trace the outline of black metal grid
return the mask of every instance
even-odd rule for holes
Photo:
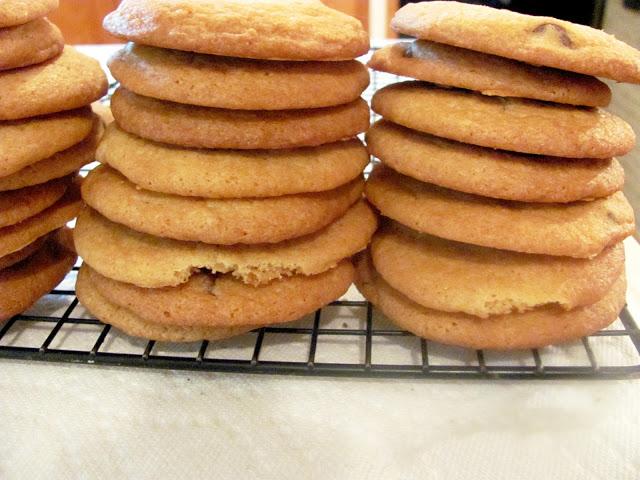
[[[607,329],[569,345],[502,354],[482,350],[474,351],[445,346],[420,339],[407,332],[399,330],[376,312],[368,302],[357,300],[339,300],[298,322],[263,328],[228,341],[186,344],[170,344],[134,339],[90,317],[79,303],[74,290],[77,265],[61,285],[26,313],[15,317],[0,327],[0,358],[52,362],[64,362],[137,367],[246,373],[341,376],[346,377],[520,379],[584,378],[595,379],[640,377],[640,331],[626,306],[617,322]],[[402,78],[372,71],[372,82],[364,97],[369,101],[374,91]],[[342,317],[331,314],[337,309],[346,309]],[[373,122],[378,117],[372,113]]]

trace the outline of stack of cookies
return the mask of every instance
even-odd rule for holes
[[[80,215],[75,235],[77,250],[84,260],[76,288],[79,298],[96,317],[135,336],[164,341],[189,341],[224,338],[264,325],[294,320],[340,297],[352,282],[355,273],[349,257],[366,247],[376,227],[376,217],[362,199],[362,171],[368,162],[367,150],[355,136],[369,127],[369,109],[360,96],[370,81],[366,67],[353,59],[368,50],[368,38],[359,22],[314,0],[208,1],[126,0],[104,20],[106,30],[132,42],[110,60],[110,69],[121,85],[111,100],[115,123],[109,126],[97,154],[102,165],[90,174],[81,190],[88,207]]]
[[[531,348],[576,339],[613,323],[625,302],[624,250],[621,241],[634,231],[634,213],[621,191],[625,175],[615,156],[627,153],[635,143],[634,132],[623,120],[600,109],[610,102],[610,89],[595,76],[640,83],[640,53],[600,31],[551,18],[530,16],[468,4],[436,1],[410,5],[398,11],[392,22],[393,29],[419,39],[378,50],[370,62],[371,68],[421,80],[398,83],[377,91],[371,107],[383,117],[366,135],[370,152],[381,160],[366,186],[367,199],[388,219],[373,240],[370,252],[359,259],[357,284],[364,295],[400,326],[426,339],[471,348],[510,349]]]
[[[77,172],[83,166],[93,161],[102,126],[88,105],[106,93],[108,80],[97,62],[65,45],[59,30],[43,16],[57,7],[57,0],[8,0],[0,2],[0,322],[23,311],[59,283],[72,266],[76,259],[69,233],[64,225],[75,217],[81,206]]]

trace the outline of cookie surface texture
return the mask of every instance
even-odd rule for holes
[[[436,1],[408,5],[397,12],[390,24],[395,31],[419,38],[510,58],[537,65],[543,65],[590,75],[608,78],[622,82],[640,83],[640,52],[611,35],[593,28],[549,17],[533,16],[476,5],[471,5],[455,2]]]
[[[362,171],[369,161],[368,153],[359,140],[353,139],[319,146],[294,149],[254,150],[187,149],[149,141],[123,131],[113,122],[108,128],[97,152],[97,160],[116,169],[134,183],[148,190],[185,196],[196,196],[210,198],[268,197],[307,192],[315,192],[334,189],[360,176]]]
[[[523,312],[547,305],[556,305],[568,310],[581,306],[593,304],[605,295],[624,270],[624,248],[621,242],[606,249],[594,259],[581,259],[525,254],[480,247],[441,239],[428,235],[420,234],[392,222],[377,233],[372,240],[371,255],[376,271],[393,287],[420,305],[437,310],[466,313],[484,318],[493,315]]]
[[[49,235],[46,235],[37,239],[33,242],[21,249],[8,255],[0,257],[0,270],[10,267],[24,260],[32,255],[41,248],[44,244],[49,239]]]
[[[366,247],[377,226],[376,215],[363,200],[352,207],[339,219],[318,232],[295,239],[273,244],[220,246],[195,242],[184,242],[143,234],[108,220],[90,208],[83,209],[79,216],[74,234],[77,250],[87,264],[103,275],[115,280],[149,288],[175,286],[185,282],[200,268],[216,273],[230,273],[245,283],[257,285],[294,275],[314,275],[333,268],[343,259],[350,257]],[[128,252],[126,256],[120,253],[124,251]]]
[[[369,110],[365,100],[359,99],[344,105],[313,109],[273,111],[258,111],[232,110],[191,106],[158,100],[138,95],[120,87],[112,98],[111,108],[116,121],[123,130],[147,139],[168,144],[200,148],[263,149],[274,149],[321,145],[354,136],[369,128]]]
[[[4,192],[0,192],[0,228],[18,223],[41,212],[52,205],[63,196],[69,184],[69,179],[59,179],[47,183],[12,191]]]
[[[365,66],[358,61],[328,62],[277,62],[206,55],[174,50],[169,50],[129,43],[125,48],[117,52],[110,60],[108,65],[113,75],[125,88],[140,95],[185,104],[219,108],[249,110],[275,110],[315,108],[345,104],[357,99],[369,84],[369,74]]]
[[[109,167],[101,166],[91,172],[84,182],[82,188],[82,196],[86,203],[114,222],[120,223],[141,232],[162,237],[219,244],[230,244],[273,243],[308,234],[321,229],[341,216],[361,197],[364,182],[361,177],[331,191],[252,199],[209,199],[162,194],[143,190]],[[126,205],[122,201],[123,197],[127,199]]]
[[[0,29],[0,70],[14,69],[36,64],[46,61],[61,53],[64,47],[64,40],[58,27],[44,18],[40,18],[26,24],[8,28]]]
[[[58,284],[72,268],[77,258],[75,254],[58,240],[58,235],[48,241],[35,253],[25,260],[10,267],[0,271],[0,321],[6,320],[19,313],[23,312],[36,302],[39,298],[46,294]]]
[[[21,25],[46,15],[58,7],[58,0],[3,0],[0,4],[0,28]]]
[[[635,133],[624,120],[603,110],[581,108],[514,98],[491,97],[466,91],[437,88],[421,82],[403,82],[388,86],[376,92],[372,100],[372,109],[386,119],[412,129],[469,144],[517,152],[574,158],[607,158],[628,153],[635,144]]]
[[[50,207],[36,215],[28,218],[20,223],[5,227],[0,229],[0,258],[21,250],[41,237],[64,226],[68,222],[76,217],[81,207],[81,199],[78,185],[74,182],[67,190],[64,196]]]
[[[71,110],[87,105],[107,94],[108,80],[98,61],[79,52],[72,47],[66,46],[62,54],[48,62],[16,70],[0,72],[0,120],[12,120]]]
[[[593,77],[548,68],[538,67],[500,57],[428,41],[401,42],[375,51],[368,65],[372,69],[442,85],[477,91],[485,95],[507,97],[519,97],[568,104],[590,106],[607,106],[611,98],[611,91],[606,84]]]
[[[489,197],[528,202],[557,202],[561,203],[605,197],[622,189],[625,177],[622,165],[615,159],[579,159],[521,154],[465,144],[422,133],[382,120],[374,125],[366,134],[367,146],[371,154],[382,160],[384,164],[403,174],[419,180],[455,190]]]
[[[361,23],[352,17],[327,7],[319,0],[218,0],[214,2],[202,0],[126,0],[104,20],[104,28],[115,36],[146,45],[225,56],[277,60],[348,60],[367,53],[369,46],[369,38]]]
[[[97,145],[102,135],[103,127],[101,120],[95,115],[94,120],[94,128],[84,140],[41,161],[28,165],[22,169],[10,175],[0,178],[0,191],[14,190],[47,182],[51,180],[69,175],[77,171],[82,167],[94,161]]]
[[[335,267],[325,272],[311,276],[296,275],[278,280],[259,286],[248,285],[228,275],[196,274],[180,286],[151,289],[138,287],[104,277],[88,266],[84,267],[91,283],[101,295],[112,303],[125,308],[150,323],[184,327],[219,327],[265,325],[295,320],[329,303],[344,294],[354,279],[354,270],[350,261],[344,260]]]
[[[375,270],[367,257],[362,255],[356,265],[356,285],[363,295],[400,327],[411,332],[420,337],[446,344],[476,349],[515,350],[540,347],[575,340],[604,328],[616,320],[625,303],[626,281],[624,274],[617,280],[609,292],[595,304],[566,311],[558,307],[548,306],[522,313],[493,316],[485,319],[460,313],[449,313],[423,307],[408,298],[385,282]]]
[[[232,337],[252,330],[255,327],[191,327],[169,326],[146,321],[136,315],[129,310],[112,303],[99,293],[87,275],[87,268],[81,268],[76,285],[76,293],[80,302],[97,318],[103,322],[113,326],[132,336],[159,341],[182,342],[189,342],[201,340],[217,340]]]
[[[5,122],[0,122],[0,177],[4,177],[14,173],[29,165],[36,163],[49,157],[78,143],[88,136],[94,125],[94,115],[88,107],[76,110],[29,119]]]
[[[633,233],[635,222],[632,209],[621,191],[607,197],[587,202],[576,202],[569,204],[536,204],[498,200],[458,192],[414,180],[383,166],[373,170],[365,189],[367,199],[385,215],[415,230],[451,240],[487,247],[529,253],[586,258],[595,256],[608,246],[615,244]]]

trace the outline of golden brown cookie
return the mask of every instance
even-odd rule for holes
[[[372,100],[372,109],[386,119],[412,129],[470,144],[518,152],[574,158],[607,158],[628,153],[635,145],[635,136],[630,126],[620,118],[602,110],[561,105],[514,98],[491,97],[467,91],[438,88],[425,83],[411,81],[394,84],[377,91]]]
[[[98,61],[77,51],[73,47],[66,46],[62,54],[50,61],[22,69],[0,72],[0,91],[8,94],[0,94],[0,120],[13,120],[75,109],[89,104],[105,95],[108,87],[107,79]]]
[[[112,97],[111,108],[116,121],[123,130],[150,140],[181,146],[202,148],[269,149],[315,146],[348,138],[364,131],[369,127],[369,110],[365,100],[359,99],[344,105],[313,109],[274,111],[255,111],[233,110],[191,106],[158,100],[138,95],[120,87]]]
[[[0,271],[0,321],[6,320],[28,309],[41,297],[53,289],[57,284],[61,282],[73,266],[77,258],[75,253],[70,249],[66,240],[59,237],[68,235],[68,231],[64,229],[50,239],[34,254],[25,260],[10,267]]]
[[[37,239],[33,242],[20,250],[0,258],[0,271],[4,269],[8,268],[24,260],[34,254],[38,250],[42,247],[49,238],[51,234],[43,236]]]
[[[33,164],[51,156],[80,142],[90,134],[95,120],[89,107],[76,110],[36,118],[6,122],[0,122],[0,177],[4,177],[14,173],[29,165]]]
[[[449,313],[427,308],[417,304],[389,285],[374,269],[368,256],[362,254],[356,264],[356,285],[362,294],[400,327],[411,332],[420,337],[442,343],[476,349],[513,350],[544,347],[548,345],[572,341],[600,330],[615,321],[625,304],[626,282],[624,273],[618,278],[609,292],[597,303],[567,311],[557,306],[542,307],[526,312],[492,316],[485,319],[461,313]]]
[[[422,306],[446,312],[461,312],[485,318],[491,315],[523,312],[547,305],[557,305],[566,310],[594,303],[605,295],[624,270],[624,248],[622,243],[609,247],[593,259],[581,259],[527,254],[498,250],[445,240],[413,231],[394,222],[390,223],[377,232],[372,241],[371,256],[376,270],[391,286]]]
[[[77,171],[84,166],[94,161],[97,145],[104,129],[101,120],[95,115],[94,122],[94,127],[89,136],[77,144],[50,157],[30,165],[10,175],[0,178],[0,192],[18,189],[47,182],[53,179],[64,177]]]
[[[0,192],[0,228],[16,224],[39,213],[52,205],[64,195],[70,182],[69,178],[62,178],[46,183],[8,192]]]
[[[258,286],[247,285],[229,275],[215,275],[208,273],[195,274],[181,286],[150,289],[116,281],[103,276],[85,264],[80,275],[88,277],[86,281],[103,297],[111,303],[126,309],[141,319],[152,324],[183,327],[218,327],[259,326],[296,320],[337,299],[345,293],[354,280],[354,268],[349,260],[343,260],[335,267],[322,273],[310,276],[296,275]]]
[[[195,197],[185,197],[154,192],[141,189],[114,170],[104,165],[92,171],[83,183],[82,196],[86,203],[111,220],[142,232],[162,237],[219,244],[235,244],[274,243],[308,234],[321,229],[341,216],[361,197],[364,183],[361,177],[330,191],[253,199],[210,199]]]
[[[21,250],[39,238],[63,226],[77,216],[81,206],[81,201],[79,187],[75,181],[67,190],[64,196],[57,202],[40,213],[17,224],[5,227],[0,229],[0,258]]]
[[[116,169],[134,183],[148,190],[186,196],[195,196],[211,198],[271,197],[304,192],[315,192],[334,189],[360,176],[369,161],[368,152],[357,138],[314,147],[276,150],[233,150],[187,149],[149,141],[125,132],[114,123],[109,126],[97,152],[97,159]]]
[[[217,340],[231,337],[245,333],[253,329],[253,326],[230,327],[191,327],[169,326],[145,321],[127,309],[110,302],[98,292],[86,275],[88,269],[83,267],[80,271],[76,285],[76,293],[81,303],[95,316],[102,321],[115,327],[132,336],[160,341],[175,342],[190,342],[204,339],[209,340]]]
[[[58,8],[58,0],[3,0],[0,3],[0,28],[24,24],[28,22],[44,16]]]
[[[64,49],[64,39],[58,27],[44,18],[39,18],[26,24],[0,29],[0,71],[18,68],[36,64],[49,60],[59,54]]]
[[[236,245],[227,246],[171,240],[140,233],[108,220],[90,208],[86,208],[80,213],[74,233],[77,250],[86,263],[103,275],[116,280],[149,288],[175,286],[185,282],[199,269],[206,269],[211,272],[228,273],[248,284],[257,285],[294,275],[314,275],[335,267],[342,259],[350,257],[366,247],[377,226],[376,216],[363,200],[352,207],[340,218],[322,230],[303,237],[274,244]]]
[[[403,42],[387,46],[375,52],[367,65],[372,69],[442,85],[477,91],[485,95],[507,97],[519,97],[574,105],[597,106],[607,106],[611,98],[611,92],[608,86],[594,77],[542,67],[538,67],[512,60],[430,41],[419,40],[411,42]]]
[[[401,173],[419,180],[455,190],[489,197],[530,202],[557,202],[562,203],[604,197],[622,189],[625,177],[623,168],[616,159],[579,159],[521,154],[469,145],[418,132],[381,119],[367,132],[366,139],[369,151],[386,165]]]
[[[345,104],[356,100],[369,84],[369,73],[364,65],[354,60],[337,62],[285,62],[258,60],[206,55],[175,50],[169,50],[129,43],[125,48],[117,52],[108,63],[112,75],[127,89],[140,95],[185,104],[231,109],[250,110],[278,110],[326,107]]]
[[[585,74],[609,78],[623,82],[640,83],[640,52],[605,32],[588,27],[549,17],[525,15],[507,10],[499,10],[483,6],[447,1],[435,1],[407,5],[398,11],[390,24],[395,31],[415,37],[496,55],[538,65],[542,65]]]
[[[608,246],[618,243],[633,232],[635,227],[633,210],[621,191],[607,197],[588,202],[576,202],[568,204],[535,204],[498,200],[462,193],[421,182],[399,174],[388,168],[380,166],[375,168],[366,185],[366,197],[385,215],[415,230],[451,240],[482,246],[521,252],[581,258],[594,257]]]
[[[115,36],[145,45],[225,56],[277,60],[348,60],[364,54],[370,49],[368,35],[358,20],[328,7],[318,0],[218,0],[214,2],[199,0],[125,0],[104,21],[104,28]]]

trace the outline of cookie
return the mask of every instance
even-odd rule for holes
[[[469,145],[421,133],[383,120],[378,122],[367,132],[366,138],[368,150],[386,165],[401,173],[419,180],[455,190],[489,197],[529,202],[556,202],[563,203],[604,197],[622,189],[625,177],[623,168],[616,159],[577,159],[521,154]]]
[[[566,310],[595,303],[606,294],[624,270],[624,248],[621,242],[610,247],[592,259],[579,259],[527,254],[498,250],[445,240],[413,231],[394,222],[390,222],[374,236],[371,246],[371,256],[376,270],[386,282],[415,302],[425,307],[448,312],[461,312],[484,318],[495,315],[523,312],[547,305],[556,305]]]
[[[6,122],[0,122],[0,177],[11,175],[29,165],[36,163],[72,146],[80,142],[90,134],[95,120],[89,108],[75,110],[31,119]]]
[[[50,237],[50,235],[46,235],[36,240],[20,250],[0,258],[0,271],[4,269],[8,268],[26,259],[32,255],[42,247],[47,241]]]
[[[383,214],[415,230],[451,240],[482,246],[527,253],[584,258],[594,257],[607,247],[617,243],[633,233],[635,224],[633,210],[621,191],[607,197],[588,202],[576,202],[568,204],[535,204],[498,200],[467,194],[417,181],[397,173],[388,168],[378,167],[372,173],[365,189],[367,197]]]
[[[608,86],[594,77],[562,71],[550,68],[538,67],[504,58],[433,42],[418,40],[420,41],[398,43],[384,47],[374,53],[367,65],[372,69],[442,85],[477,91],[485,95],[507,97],[517,97],[568,104],[598,107],[610,104],[611,92]]]
[[[80,269],[76,286],[76,294],[81,303],[96,317],[103,322],[111,325],[131,336],[168,342],[194,342],[200,340],[218,340],[240,335],[254,329],[252,326],[232,327],[191,327],[168,326],[145,321],[128,310],[111,303],[97,291],[93,285],[89,283],[85,275],[86,269]]]
[[[609,292],[596,303],[567,311],[557,306],[541,307],[527,312],[492,316],[485,319],[461,313],[449,313],[423,307],[412,301],[385,282],[372,266],[369,257],[362,255],[356,265],[356,286],[364,296],[400,327],[411,332],[420,337],[446,344],[475,349],[514,350],[544,347],[548,345],[572,341],[600,330],[614,322],[625,303],[626,283],[624,274],[618,278]]]
[[[212,150],[179,148],[146,140],[123,131],[114,123],[109,126],[97,152],[97,160],[116,169],[134,183],[147,190],[186,196],[213,198],[269,197],[306,192],[316,192],[334,189],[360,176],[369,161],[369,155],[358,138],[315,147],[275,150]]]
[[[0,29],[0,71],[18,68],[36,64],[46,61],[61,53],[64,47],[64,40],[59,28],[43,17],[22,25]]]
[[[33,66],[11,71],[0,72],[0,109],[0,120],[13,120],[75,109],[91,103],[107,93],[108,84],[106,76],[97,60],[87,56],[66,45],[62,54],[50,61]]]
[[[56,178],[60,178],[69,175],[95,160],[96,148],[104,129],[101,120],[95,115],[94,120],[94,127],[89,136],[77,144],[52,156],[28,166],[10,175],[0,178],[0,192],[4,191],[21,189],[30,186],[44,183]]]
[[[4,192],[0,192],[0,228],[16,224],[41,212],[51,206],[61,198],[66,191],[69,184],[69,179],[63,178],[46,183],[13,191]]]
[[[524,153],[576,158],[607,158],[628,153],[635,145],[635,136],[630,126],[620,118],[603,110],[581,108],[514,98],[491,97],[467,91],[438,88],[425,83],[411,81],[394,84],[377,91],[372,100],[372,109],[386,119],[409,128],[469,144]]]
[[[64,229],[49,240],[34,254],[25,260],[10,267],[0,271],[0,321],[4,321],[28,309],[41,297],[49,292],[64,279],[65,275],[70,271],[77,259],[76,254],[70,249],[66,240],[59,238],[69,234]]]
[[[348,60],[367,53],[369,48],[368,35],[358,20],[328,7],[318,0],[258,0],[249,2],[242,0],[219,0],[215,2],[200,0],[124,0],[118,8],[104,19],[104,28],[115,36],[145,45],[225,56],[277,60]]]
[[[229,273],[247,284],[258,285],[293,275],[315,275],[335,267],[342,259],[350,257],[366,247],[377,226],[376,216],[364,201],[359,201],[340,218],[322,230],[303,237],[274,244],[220,246],[194,242],[185,242],[156,237],[137,232],[108,220],[90,208],[83,209],[79,216],[74,233],[77,250],[87,264],[103,275],[118,281],[134,284],[141,287],[154,288],[179,285],[187,281],[193,273],[200,269],[221,273]]]
[[[233,110],[191,106],[158,100],[138,95],[120,87],[112,97],[111,108],[116,121],[123,130],[150,140],[181,146],[201,148],[268,149],[315,146],[355,136],[369,128],[369,110],[365,100],[359,99],[344,105],[313,109],[274,111],[255,111]]]
[[[330,191],[253,199],[210,199],[162,194],[141,189],[114,170],[103,165],[92,171],[82,185],[82,196],[86,203],[111,220],[141,232],[166,238],[228,245],[235,244],[273,243],[308,234],[321,229],[341,216],[361,197],[364,183],[361,177]]]
[[[48,208],[38,214],[27,219],[17,224],[5,227],[0,229],[0,258],[21,250],[39,238],[53,231],[62,227],[68,222],[76,217],[81,207],[81,202],[79,188],[76,181],[67,190],[64,196],[57,202]]]
[[[3,0],[0,4],[0,28],[8,27],[17,25],[21,25],[46,15],[58,8],[58,0]]]
[[[182,327],[253,327],[296,320],[339,298],[347,291],[354,278],[354,268],[349,260],[343,260],[336,267],[322,273],[310,276],[296,275],[258,286],[247,285],[229,275],[215,275],[208,273],[197,273],[181,286],[151,289],[138,287],[104,277],[88,266],[83,266],[81,275],[87,277],[86,281],[103,297],[109,302],[127,310],[142,320],[151,324]]]
[[[364,65],[354,60],[337,62],[284,62],[234,58],[199,54],[174,50],[169,50],[130,43],[115,54],[108,63],[111,73],[127,89],[140,95],[185,104],[231,109],[250,110],[279,110],[326,107],[349,103],[357,99],[369,84],[369,73]]]
[[[499,10],[483,6],[446,1],[435,1],[408,5],[399,10],[392,19],[391,26],[396,31],[410,36],[509,58],[537,65],[547,66],[594,76],[609,78],[622,82],[640,83],[640,52],[605,32],[588,27],[549,17],[526,15],[506,10]]]

